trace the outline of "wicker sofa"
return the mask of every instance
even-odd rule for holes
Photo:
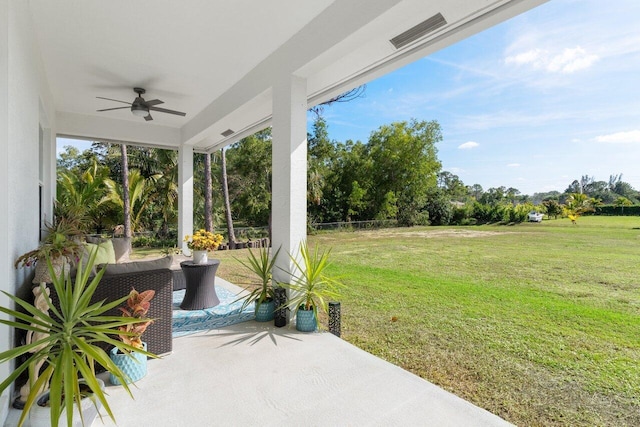
[[[170,353],[172,349],[172,317],[173,275],[170,269],[171,257],[165,259],[131,262],[122,264],[99,266],[105,268],[105,272],[99,284],[93,297],[95,301],[107,300],[112,301],[128,294],[133,287],[140,292],[151,289],[155,291],[155,295],[152,301],[147,316],[155,320],[146,330],[143,337],[147,344],[149,352],[159,355]],[[108,315],[121,315],[117,309],[113,309]]]
[[[147,344],[149,352],[159,355],[170,353],[172,349],[172,311],[173,273],[171,269],[172,256],[158,259],[146,261],[127,262],[116,264],[101,264],[97,266],[100,270],[104,267],[105,271],[91,301],[96,302],[106,300],[107,302],[114,301],[127,295],[133,287],[139,292],[151,289],[156,292],[147,316],[155,320],[147,329],[142,337]],[[51,289],[51,298],[54,305],[59,308],[59,300],[54,289]],[[116,307],[105,314],[118,316],[122,314]],[[105,351],[109,346],[105,345]]]

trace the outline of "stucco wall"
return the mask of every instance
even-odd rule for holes
[[[39,124],[45,129],[45,142],[44,177],[47,217],[50,218],[50,206],[53,183],[55,146],[52,142],[55,130],[51,96],[47,87],[27,2],[18,0],[0,0],[0,182],[2,186],[0,193],[0,289],[12,293],[28,294],[30,270],[22,269],[16,270],[13,266],[14,260],[21,254],[36,247],[39,239]],[[13,330],[0,326],[0,352],[13,346]],[[4,421],[8,400],[6,391],[0,407],[0,426]],[[0,378],[5,378],[14,366],[4,363],[0,368]],[[0,304],[12,306],[7,298],[0,295]]]

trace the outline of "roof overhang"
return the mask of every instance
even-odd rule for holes
[[[212,151],[269,126],[272,113],[272,87],[278,79],[293,75],[306,79],[309,107],[323,102],[345,91],[372,80],[541,4],[547,0],[338,0],[217,1],[159,2],[151,0],[115,1],[29,0],[46,75],[56,108],[57,134],[76,138],[118,141],[168,148],[190,145],[197,151]],[[187,112],[186,118],[156,112],[148,122],[125,109],[99,113],[95,110],[123,105],[95,98],[99,96],[126,101],[134,100],[133,86],[146,88],[146,100],[158,98],[164,101],[162,107]]]

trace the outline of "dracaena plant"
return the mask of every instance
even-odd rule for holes
[[[9,317],[0,319],[0,323],[14,328],[34,332],[40,339],[0,353],[0,364],[24,356],[28,356],[0,385],[0,394],[7,388],[24,372],[41,360],[45,361],[44,368],[37,380],[33,380],[18,426],[23,425],[29,412],[41,390],[50,384],[50,408],[53,425],[57,425],[62,412],[66,410],[67,425],[72,426],[74,403],[80,411],[81,400],[80,381],[82,378],[91,390],[92,398],[101,402],[109,416],[115,419],[104,393],[95,377],[95,363],[99,364],[119,379],[129,394],[133,397],[125,380],[125,375],[112,361],[106,352],[96,344],[103,342],[115,346],[122,351],[139,351],[134,347],[118,340],[120,327],[141,322],[139,318],[104,315],[110,310],[123,304],[130,296],[108,303],[104,301],[92,303],[91,299],[105,270],[100,271],[92,279],[90,275],[97,251],[92,251],[86,266],[79,263],[75,282],[66,274],[55,275],[50,258],[46,258],[54,289],[59,299],[59,309],[48,300],[50,314],[46,314],[30,303],[8,293],[2,292],[25,311],[23,312],[0,306],[0,311]],[[150,357],[158,357],[150,353],[140,351]],[[40,285],[44,293],[44,285]]]
[[[156,295],[154,290],[139,292],[132,288],[125,306],[119,308],[125,318],[139,319],[136,323],[130,323],[119,327],[120,332],[119,337],[124,343],[129,345],[138,349],[142,349],[143,345],[141,337],[153,320],[145,318],[150,307],[150,301]]]
[[[279,283],[283,287],[292,291],[287,303],[282,308],[289,308],[297,314],[298,310],[314,310],[317,326],[320,327],[318,315],[318,310],[328,313],[328,301],[340,297],[339,290],[343,285],[337,280],[326,273],[326,269],[329,264],[329,258],[331,250],[321,251],[315,245],[314,251],[310,250],[307,242],[303,241],[300,246],[299,258],[291,254],[289,255],[294,268],[292,272],[285,272],[290,275],[291,279],[290,283]]]
[[[269,248],[261,248],[258,252],[257,256],[249,248],[249,256],[247,261],[236,258],[235,259],[248,269],[252,271],[260,280],[259,287],[250,292],[249,294],[238,299],[237,301],[243,300],[242,310],[254,301],[259,305],[274,297],[274,292],[271,285],[272,277],[272,271],[280,250],[279,248],[271,258]]]

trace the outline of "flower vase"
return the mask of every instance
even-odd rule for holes
[[[193,253],[193,262],[196,264],[206,264],[208,261],[208,252],[205,250],[194,250]]]

